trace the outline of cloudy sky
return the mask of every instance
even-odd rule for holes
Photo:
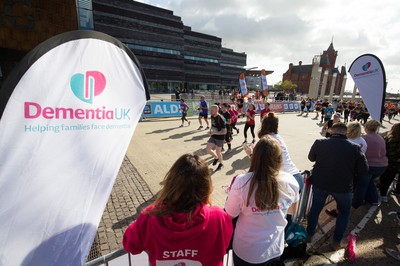
[[[184,24],[196,31],[221,37],[223,46],[247,54],[247,67],[257,67],[275,71],[272,75],[268,75],[268,84],[274,84],[282,80],[282,75],[288,68],[289,62],[297,65],[300,60],[305,64],[310,64],[314,55],[318,55],[328,48],[332,40],[334,47],[338,52],[336,66],[346,65],[347,71],[354,59],[363,54],[370,53],[380,58],[385,68],[388,83],[387,90],[395,93],[400,92],[400,0],[394,0],[297,0],[186,0],[139,0],[142,2],[167,9],[172,10],[176,16],[180,16]],[[354,85],[352,78],[348,75],[346,90],[351,92]]]

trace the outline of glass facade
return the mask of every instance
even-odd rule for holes
[[[92,0],[92,1],[77,1],[78,9],[92,10],[93,29],[110,35],[119,39],[131,49],[138,59],[145,73],[151,93],[173,93],[177,86],[181,91],[198,90],[215,90],[227,87],[237,87],[239,74],[243,72],[243,68],[246,64],[246,54],[234,52],[230,49],[221,47],[221,38],[214,36],[192,31],[190,27],[185,25],[179,16],[174,15],[173,11],[129,0]],[[88,28],[89,14],[81,15],[79,12],[79,17],[84,19],[83,25]],[[85,5],[78,3],[83,2]]]
[[[86,30],[93,30],[94,28],[93,21],[93,17],[92,0],[77,0],[77,12],[79,23],[79,29]]]

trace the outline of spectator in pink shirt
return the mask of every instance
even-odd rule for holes
[[[125,250],[133,254],[138,254],[146,250],[149,256],[149,265],[211,265],[222,266],[222,260],[230,241],[233,231],[231,217],[219,207],[210,206],[210,195],[212,191],[212,182],[210,173],[207,163],[197,155],[185,154],[176,161],[166,175],[161,184],[163,186],[154,203],[142,211],[137,219],[126,229],[123,239],[123,245]]]
[[[374,205],[379,205],[379,199],[377,189],[373,180],[378,177],[384,173],[388,165],[388,159],[386,155],[386,146],[385,141],[382,136],[379,135],[378,132],[380,126],[380,122],[376,120],[369,120],[365,125],[364,129],[366,133],[363,137],[367,144],[367,149],[365,154],[368,162],[369,168],[368,175],[369,179],[369,183],[366,189],[365,197],[365,201]]]

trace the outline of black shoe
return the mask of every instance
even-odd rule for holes
[[[338,213],[336,209],[326,209],[325,212],[329,215],[335,218],[338,216]]]
[[[212,165],[215,166],[217,164],[218,160],[218,158],[215,158],[213,161]]]
[[[224,167],[222,163],[220,163],[216,169],[216,171],[223,169],[223,167]]]

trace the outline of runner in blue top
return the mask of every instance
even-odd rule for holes
[[[205,129],[209,129],[209,123],[207,119],[208,119],[208,104],[206,100],[204,95],[203,94],[200,98],[200,104],[198,110],[200,111],[199,114],[198,120],[199,120],[200,125],[198,129],[199,130],[203,128],[202,122],[201,118],[204,118],[204,120],[207,126]]]
[[[332,117],[335,112],[334,108],[333,108],[331,103],[329,103],[327,108],[325,110],[325,115],[324,120],[325,122],[331,120]]]

